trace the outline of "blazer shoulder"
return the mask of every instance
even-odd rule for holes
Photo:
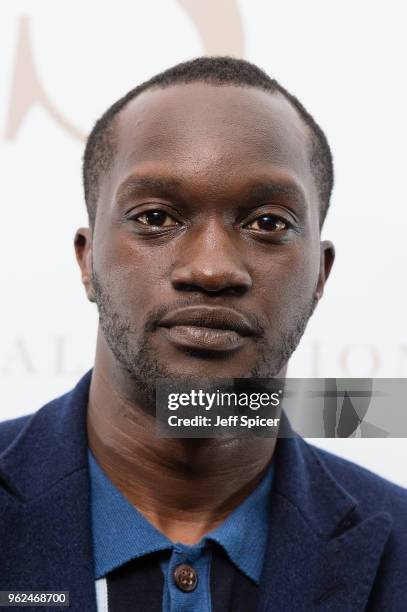
[[[33,417],[39,416],[50,408],[58,409],[63,401],[65,397],[69,395],[69,393],[67,393],[51,400],[37,410],[26,415],[10,419],[0,422],[0,454],[8,448],[13,442],[13,441],[19,437],[29,424]]]
[[[350,493],[359,503],[359,507],[368,514],[374,511],[378,512],[382,511],[390,513],[394,519],[399,518],[405,525],[407,513],[407,489],[400,486],[348,460],[309,444],[307,444],[310,451],[315,455],[318,460],[322,461],[340,485]]]
[[[29,414],[18,417],[0,422],[0,453],[8,447],[14,440],[25,427],[35,413],[35,412]]]

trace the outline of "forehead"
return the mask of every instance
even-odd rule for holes
[[[294,107],[279,92],[271,93],[252,87],[210,85],[203,83],[191,83],[147,90],[130,102],[119,115],[116,128],[116,149],[111,175],[113,189],[130,176],[144,173],[170,175],[185,182],[192,181],[210,186],[222,185],[226,188],[228,184],[253,180],[258,175],[283,176],[285,180],[295,182],[309,198],[315,197],[316,193],[309,157],[309,130]]]

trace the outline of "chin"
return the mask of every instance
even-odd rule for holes
[[[201,356],[200,357],[192,356],[185,357],[182,361],[177,364],[172,361],[171,366],[167,365],[163,369],[166,373],[166,378],[197,379],[203,378],[212,379],[220,379],[243,378],[251,377],[253,371],[256,371],[256,363],[251,368],[245,359],[221,359],[218,354],[215,359],[213,356]]]

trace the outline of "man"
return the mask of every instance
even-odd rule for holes
[[[113,105],[96,124],[88,140],[84,158],[84,184],[90,227],[77,230],[75,249],[88,299],[97,303],[100,322],[94,367],[72,391],[32,415],[1,424],[1,547],[0,578],[2,590],[69,591],[71,610],[213,611],[404,611],[407,592],[405,576],[407,492],[356,466],[307,445],[301,438],[166,439],[155,436],[154,395],[156,379],[284,377],[288,362],[322,293],[334,259],[333,244],[319,239],[333,184],[331,153],[325,135],[299,101],[254,65],[230,58],[201,58],[176,66],[141,85]]]

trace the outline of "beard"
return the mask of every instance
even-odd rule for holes
[[[95,301],[99,312],[99,323],[104,337],[120,367],[126,371],[141,401],[149,412],[155,411],[155,386],[158,379],[183,379],[183,375],[175,375],[160,359],[152,344],[152,335],[160,318],[172,308],[167,305],[158,307],[149,312],[138,341],[133,340],[137,337],[137,332],[131,321],[119,314],[119,309],[112,299],[115,294],[107,285],[103,286],[92,265],[92,281]],[[318,299],[314,291],[312,297],[302,308],[295,320],[295,324],[281,331],[277,342],[273,344],[266,340],[264,326],[253,313],[244,313],[253,326],[261,335],[258,341],[258,358],[254,366],[240,377],[243,378],[272,378],[277,376],[297,347],[309,320],[315,309]],[[189,302],[183,301],[182,306],[197,304],[197,300],[193,298]],[[206,355],[207,359],[214,359],[213,355]],[[202,351],[199,356],[204,359]]]

